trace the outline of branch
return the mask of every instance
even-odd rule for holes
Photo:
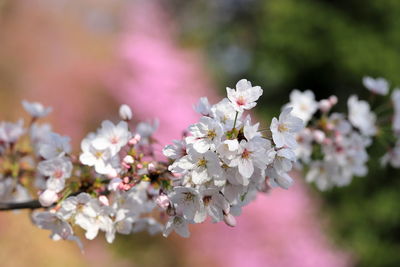
[[[12,203],[1,203],[0,201],[0,211],[14,210],[25,209],[36,209],[43,208],[43,207],[38,200],[33,200],[29,201],[16,203],[10,202]]]

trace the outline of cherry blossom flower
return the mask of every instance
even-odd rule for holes
[[[290,103],[284,106],[284,108],[291,107],[293,108],[291,114],[303,120],[304,124],[307,124],[308,122],[317,110],[318,108],[318,103],[315,101],[315,97],[313,92],[309,90],[302,92],[296,89],[290,93]]]
[[[112,164],[112,153],[110,147],[108,147],[106,141],[105,143],[103,138],[99,140],[94,134],[90,134],[82,141],[81,145],[82,153],[79,158],[82,164],[90,166],[94,166],[97,173],[102,174],[112,174],[115,170]]]
[[[24,122],[22,119],[15,123],[7,122],[0,122],[0,141],[7,143],[14,143],[25,133],[25,129],[23,127]]]
[[[270,128],[272,133],[273,140],[275,144],[278,148],[286,146],[294,149],[297,145],[294,135],[300,131],[303,127],[303,121],[296,117],[291,115],[292,108],[285,108],[280,115],[279,120],[273,117]]]
[[[243,79],[238,81],[236,85],[236,89],[232,89],[228,87],[226,89],[228,98],[237,112],[241,112],[251,109],[256,106],[256,102],[259,98],[262,95],[263,91],[260,86],[253,87],[251,83],[247,79]]]
[[[44,158],[47,159],[51,159],[56,157],[60,157],[71,152],[70,139],[69,137],[59,135],[59,134],[50,132],[38,145],[39,150],[39,154]]]
[[[191,144],[195,150],[199,153],[204,153],[210,149],[214,150],[219,145],[223,131],[222,125],[218,122],[208,117],[202,117],[199,123],[194,124],[189,127],[189,130],[192,135],[185,139],[187,144]]]
[[[370,91],[376,94],[383,95],[387,95],[387,94],[389,90],[389,84],[386,79],[382,78],[377,78],[375,79],[371,77],[367,76],[364,76],[362,80],[364,86]]]
[[[220,176],[222,172],[219,159],[215,153],[211,151],[207,151],[206,153],[202,154],[192,149],[188,151],[188,155],[181,158],[174,163],[169,169],[173,172],[180,172],[181,170],[185,170],[190,173],[191,179],[195,184],[203,184],[209,181],[214,177]]]
[[[122,147],[126,145],[131,137],[131,133],[128,129],[128,125],[124,120],[115,125],[111,122],[107,120],[102,122],[101,127],[98,132],[97,138],[94,142],[96,143],[98,148],[102,148],[104,149],[108,148],[111,152],[111,156],[115,156],[121,149]]]
[[[22,104],[25,110],[34,118],[39,118],[47,116],[52,110],[52,108],[50,107],[44,107],[41,103],[35,102],[29,102],[24,100],[23,102],[22,100]]]
[[[184,219],[190,221],[192,220],[196,222],[201,222],[203,219],[203,214],[202,216],[201,211],[204,205],[202,201],[201,196],[197,190],[193,188],[187,187],[183,187],[179,186],[175,187],[173,193],[169,197],[171,201],[176,207],[177,211],[182,214]]]
[[[194,109],[195,111],[203,116],[209,116],[211,112],[211,107],[210,105],[207,97],[201,97],[199,101],[194,107]]]
[[[164,237],[168,237],[171,232],[174,231],[178,234],[183,237],[188,238],[190,235],[188,228],[188,222],[181,216],[171,216],[166,224],[163,234]]]
[[[376,116],[370,109],[368,102],[362,100],[358,100],[358,96],[352,95],[348,100],[349,118],[350,122],[357,128],[360,130],[363,135],[369,136],[373,136],[376,134],[377,130],[375,123],[376,123]]]

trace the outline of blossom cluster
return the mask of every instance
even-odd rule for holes
[[[306,181],[315,183],[320,190],[349,184],[354,176],[364,176],[368,173],[369,148],[376,139],[388,150],[381,160],[382,165],[400,166],[400,89],[392,89],[389,109],[378,108],[374,112],[369,103],[355,95],[350,96],[347,102],[348,113],[332,112],[338,100],[335,95],[317,102],[312,91],[292,90],[289,103],[283,106],[281,113],[266,124],[252,121],[250,110],[255,107],[264,91],[243,78],[232,88],[226,88],[227,97],[212,106],[204,96],[194,107],[199,116],[199,121],[189,126],[180,140],[175,140],[162,150],[163,156],[159,157],[155,148],[156,141],[154,134],[158,127],[158,121],[139,122],[135,128],[132,122],[132,111],[128,105],[122,105],[119,110],[120,122],[114,123],[106,119],[96,131],[88,134],[81,142],[81,153],[73,155],[69,137],[53,132],[50,125],[37,122],[53,110],[38,103],[23,101],[23,107],[30,115],[30,119],[26,125],[22,119],[16,122],[0,122],[0,195],[1,209],[7,209],[7,204],[19,203],[19,207],[37,209],[32,214],[32,221],[39,227],[51,231],[51,239],[76,241],[81,247],[81,241],[75,233],[77,228],[83,229],[86,239],[93,240],[102,231],[110,244],[117,234],[129,234],[144,230],[152,234],[160,232],[166,237],[173,231],[184,237],[190,236],[188,225],[205,222],[209,218],[213,223],[222,222],[233,227],[244,206],[253,201],[259,192],[268,192],[277,186],[287,190],[293,183],[290,173],[293,167],[304,170]],[[375,79],[366,76],[362,81],[374,98],[379,95],[383,98],[389,94],[389,83],[381,78]],[[385,123],[384,114],[392,122],[388,129]]]
[[[184,139],[178,140],[164,148],[163,152],[172,162],[168,169],[175,175],[174,185],[169,191],[165,192],[164,206],[170,216],[163,235],[167,236],[173,230],[185,237],[189,235],[188,224],[203,223],[209,215],[213,223],[223,221],[230,226],[234,226],[236,222],[234,217],[239,215],[243,206],[253,200],[259,191],[264,192],[270,187],[278,186],[288,189],[292,183],[292,179],[288,173],[296,159],[293,149],[296,147],[295,134],[303,128],[302,120],[291,115],[291,108],[286,108],[278,118],[273,119],[269,129],[270,135],[263,135],[264,131],[259,129],[260,123],[252,123],[250,115],[244,116],[244,111],[253,108],[264,91],[258,86],[253,86],[249,81],[242,79],[236,85],[235,89],[227,88],[227,97],[214,105],[210,105],[208,99],[203,97],[194,109],[202,116],[198,123],[192,125],[187,129],[188,134]]]
[[[239,81],[234,89],[227,88],[227,98],[212,106],[206,98],[201,98],[195,109],[201,116],[199,122],[190,126],[183,138],[168,145],[162,151],[166,158],[157,158],[153,144],[157,142],[153,136],[158,127],[158,121],[138,123],[135,128],[131,123],[132,112],[129,106],[121,105],[119,113],[121,121],[114,123],[105,119],[97,131],[88,134],[81,142],[81,153],[73,155],[69,137],[53,132],[50,125],[37,122],[53,110],[38,103],[23,101],[23,106],[30,116],[30,122],[25,125],[23,119],[15,123],[0,122],[0,198],[2,203],[32,203],[31,191],[37,194],[38,206],[25,208],[39,208],[32,213],[32,220],[38,227],[52,231],[50,237],[55,240],[72,240],[83,246],[75,233],[77,227],[84,230],[86,239],[92,240],[103,231],[108,242],[113,242],[116,233],[125,234],[146,230],[152,234],[160,232],[167,236],[174,230],[183,237],[189,237],[188,224],[204,222],[209,215],[214,223],[223,221],[230,226],[236,226],[235,216],[240,215],[242,207],[254,199],[258,192],[266,192],[272,187],[289,188],[293,182],[289,174],[295,161],[296,135],[303,127],[303,121],[291,114],[292,108],[285,108],[278,118],[274,118],[267,129],[260,129],[260,123],[253,123],[250,114],[243,114],[255,106],[263,91],[260,86],[254,86],[245,79]]]
[[[338,102],[337,96],[332,96],[327,99],[317,101],[312,91],[308,90],[301,92],[297,90],[293,90],[290,95],[290,102],[283,107],[293,107],[293,114],[304,120],[305,128],[296,137],[299,145],[295,152],[298,159],[297,168],[305,170],[305,177],[308,182],[314,182],[317,188],[324,191],[336,186],[344,186],[349,184],[355,176],[365,176],[368,172],[367,164],[369,159],[368,149],[372,144],[374,138],[378,139],[387,138],[382,125],[378,125],[377,116],[367,101],[359,99],[357,95],[352,95],[347,99],[348,114],[331,111]],[[363,84],[371,93],[373,97],[384,96],[389,93],[389,83],[382,78],[363,77]],[[400,128],[400,89],[394,89],[392,93],[392,100],[394,105],[393,130],[396,134]],[[386,147],[389,151],[382,159],[382,164],[390,163],[395,167],[400,167],[398,141],[394,148]]]

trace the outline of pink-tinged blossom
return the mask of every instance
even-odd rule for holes
[[[259,98],[262,95],[263,91],[260,86],[252,86],[251,82],[245,79],[241,79],[243,80],[238,81],[234,90],[228,87],[226,88],[227,92],[227,96],[230,101],[237,112],[241,112],[251,109],[256,106],[256,102]]]
[[[128,128],[128,124],[123,120],[116,125],[107,120],[102,122],[101,127],[98,132],[96,143],[99,144],[100,142],[104,143],[96,147],[107,148],[111,150],[111,156],[115,156],[120,151],[122,147],[126,145],[131,137],[131,134]]]

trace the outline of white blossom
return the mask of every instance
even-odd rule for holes
[[[237,120],[241,119],[242,112],[240,112],[236,115],[237,112],[231,102],[226,98],[225,98],[219,102],[211,107],[211,112],[212,116],[211,117],[217,120],[221,123],[223,124],[225,130],[230,130],[233,128],[235,117],[237,116]],[[236,126],[240,125],[241,124],[237,122]]]
[[[309,90],[302,92],[296,89],[290,93],[290,103],[286,104],[283,108],[291,107],[293,108],[291,114],[303,120],[304,124],[307,124],[308,122],[317,110],[318,108],[318,102],[316,102],[315,97],[313,92]]]
[[[200,153],[204,153],[210,149],[214,151],[220,142],[223,132],[222,126],[219,122],[212,119],[208,117],[202,117],[199,122],[190,126],[189,130],[192,135],[185,139],[187,144],[191,144],[196,151]]]
[[[112,155],[111,148],[107,146],[106,142],[102,139],[99,140],[94,134],[90,134],[82,141],[81,145],[82,153],[79,158],[82,164],[90,166],[94,166],[97,173],[102,174],[112,174],[115,170],[112,164]]]
[[[375,79],[371,77],[367,76],[364,76],[362,80],[364,86],[370,91],[377,94],[382,95],[387,95],[388,91],[389,91],[389,84],[386,79],[382,78],[377,78]]]
[[[214,223],[224,220],[224,214],[229,214],[230,206],[228,202],[220,192],[217,188],[209,188],[201,190],[201,194],[203,202],[203,206],[200,212],[200,221],[204,221],[207,215],[209,215]]]
[[[38,144],[39,149],[39,153],[43,158],[47,159],[51,159],[56,157],[60,157],[71,152],[70,139],[69,137],[58,135],[60,134],[54,133],[49,133],[44,140],[43,139],[39,145]]]
[[[280,115],[279,120],[273,117],[270,128],[272,133],[273,140],[275,144],[278,148],[286,146],[294,149],[297,145],[295,137],[295,134],[299,132],[303,127],[303,121],[296,117],[291,115],[292,108],[285,108]]]
[[[179,172],[185,171],[190,172],[191,180],[196,184],[203,184],[206,182],[210,181],[213,177],[220,176],[222,171],[218,157],[213,151],[208,151],[202,155],[194,150],[189,150],[187,155],[174,162],[175,163],[169,167],[172,172]]]
[[[173,144],[171,145],[167,145],[163,150],[163,154],[167,157],[175,160],[182,157],[186,155],[186,145],[184,141],[178,140],[173,140]]]
[[[372,136],[376,134],[377,130],[375,125],[376,121],[376,116],[370,109],[368,102],[362,100],[358,100],[358,96],[352,95],[348,100],[349,118],[350,122],[357,128],[361,131],[362,134],[368,136]]]
[[[83,246],[80,240],[74,235],[73,230],[70,224],[58,216],[56,213],[46,211],[44,212],[36,212],[32,214],[32,221],[40,228],[50,230],[52,231],[51,236],[52,240],[61,240],[59,239],[70,240],[76,242],[82,251]]]
[[[22,104],[24,108],[32,117],[36,118],[40,118],[48,115],[52,110],[52,108],[50,107],[44,107],[41,103],[35,102],[29,102],[24,100],[23,102],[22,100]]]
[[[165,231],[164,229],[163,235],[164,237],[168,237],[171,232],[174,231],[178,234],[183,237],[188,238],[190,235],[188,228],[188,222],[181,216],[171,216],[165,226]]]
[[[236,85],[236,89],[232,89],[228,87],[226,89],[228,98],[237,112],[243,112],[244,110],[248,110],[256,106],[256,102],[259,98],[262,95],[263,91],[260,86],[252,86],[251,82],[250,82],[245,79],[241,79],[243,80],[238,81]]]
[[[97,147],[105,148],[109,148],[111,152],[111,156],[115,156],[121,149],[121,148],[127,144],[131,136],[131,134],[128,128],[128,124],[124,121],[120,122],[116,125],[109,121],[103,121],[101,127],[98,132],[96,140]]]
[[[184,219],[189,221],[200,222],[203,220],[203,216],[201,212],[204,206],[203,202],[200,195],[198,191],[192,188],[186,187],[181,187],[177,186],[179,187],[175,187],[173,193],[169,197],[172,203],[176,205],[177,211],[183,215]]]
[[[209,116],[211,112],[211,107],[207,98],[208,97],[201,97],[199,101],[194,107],[194,109],[195,111],[203,116]]]
[[[24,122],[22,119],[15,123],[7,122],[0,122],[0,141],[7,143],[15,143],[25,132],[25,130],[23,126]]]

